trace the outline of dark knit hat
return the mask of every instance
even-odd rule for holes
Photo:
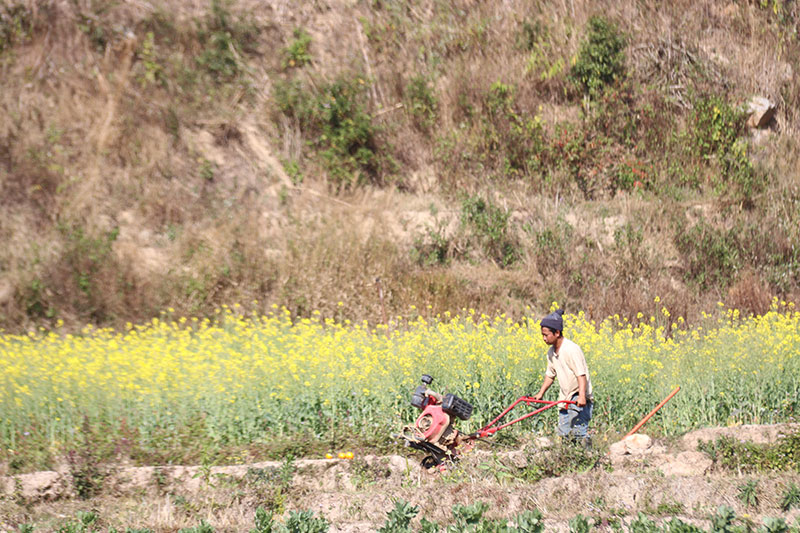
[[[553,331],[563,331],[563,321],[562,316],[564,313],[564,309],[557,309],[556,311],[548,315],[541,320],[540,325],[542,327],[546,327]]]

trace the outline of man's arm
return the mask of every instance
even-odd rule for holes
[[[553,383],[555,379],[549,376],[545,375],[545,377],[539,392],[533,396],[534,399],[541,400],[546,392]]]
[[[579,390],[578,391],[577,406],[582,407],[587,404],[586,392],[587,388],[587,380],[586,375],[577,375],[578,386]]]

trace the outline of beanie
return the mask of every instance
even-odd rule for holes
[[[546,327],[553,331],[563,331],[563,321],[562,316],[564,313],[564,309],[557,309],[556,311],[548,315],[541,320],[540,325],[542,327]]]

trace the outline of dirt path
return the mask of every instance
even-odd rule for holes
[[[351,460],[304,459],[291,462],[269,462],[228,466],[113,467],[107,470],[96,495],[87,500],[78,498],[75,481],[67,471],[40,472],[0,478],[0,531],[15,531],[23,523],[54,525],[80,510],[93,509],[114,528],[147,527],[160,532],[198,525],[202,518],[220,531],[245,531],[252,527],[255,509],[261,504],[284,512],[309,509],[331,521],[331,531],[354,532],[376,531],[382,524],[395,499],[402,499],[420,507],[420,516],[443,524],[450,522],[452,505],[484,501],[490,505],[487,517],[510,517],[523,510],[537,508],[545,515],[548,531],[567,531],[567,522],[578,513],[598,519],[629,523],[640,511],[656,519],[675,516],[707,529],[709,516],[722,504],[760,525],[764,517],[784,516],[790,522],[798,518],[799,511],[781,512],[780,497],[791,483],[800,484],[798,473],[772,473],[750,476],[713,471],[711,458],[697,450],[697,443],[724,435],[757,443],[773,442],[789,425],[702,429],[670,442],[653,442],[644,435],[626,444],[616,443],[596,467],[586,472],[545,479],[534,483],[524,481],[530,466],[530,452],[476,450],[464,458],[459,467],[443,474],[431,474],[419,468],[417,459],[398,455],[357,457]],[[752,479],[758,481],[759,507],[746,508],[737,497],[741,484]]]

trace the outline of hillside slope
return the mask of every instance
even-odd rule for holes
[[[474,2],[363,0],[201,2],[146,0],[110,4],[88,0],[13,0],[0,7],[0,275],[0,327],[15,332],[38,326],[120,325],[144,321],[170,307],[178,314],[210,315],[224,303],[262,312],[276,303],[303,317],[318,309],[326,316],[377,322],[415,307],[433,314],[467,308],[516,315],[546,309],[553,300],[596,316],[657,313],[664,306],[691,320],[719,299],[747,311],[765,311],[772,296],[797,300],[800,283],[800,101],[797,2]],[[749,128],[744,106],[754,96],[767,97],[776,107],[775,117],[761,128]]]

